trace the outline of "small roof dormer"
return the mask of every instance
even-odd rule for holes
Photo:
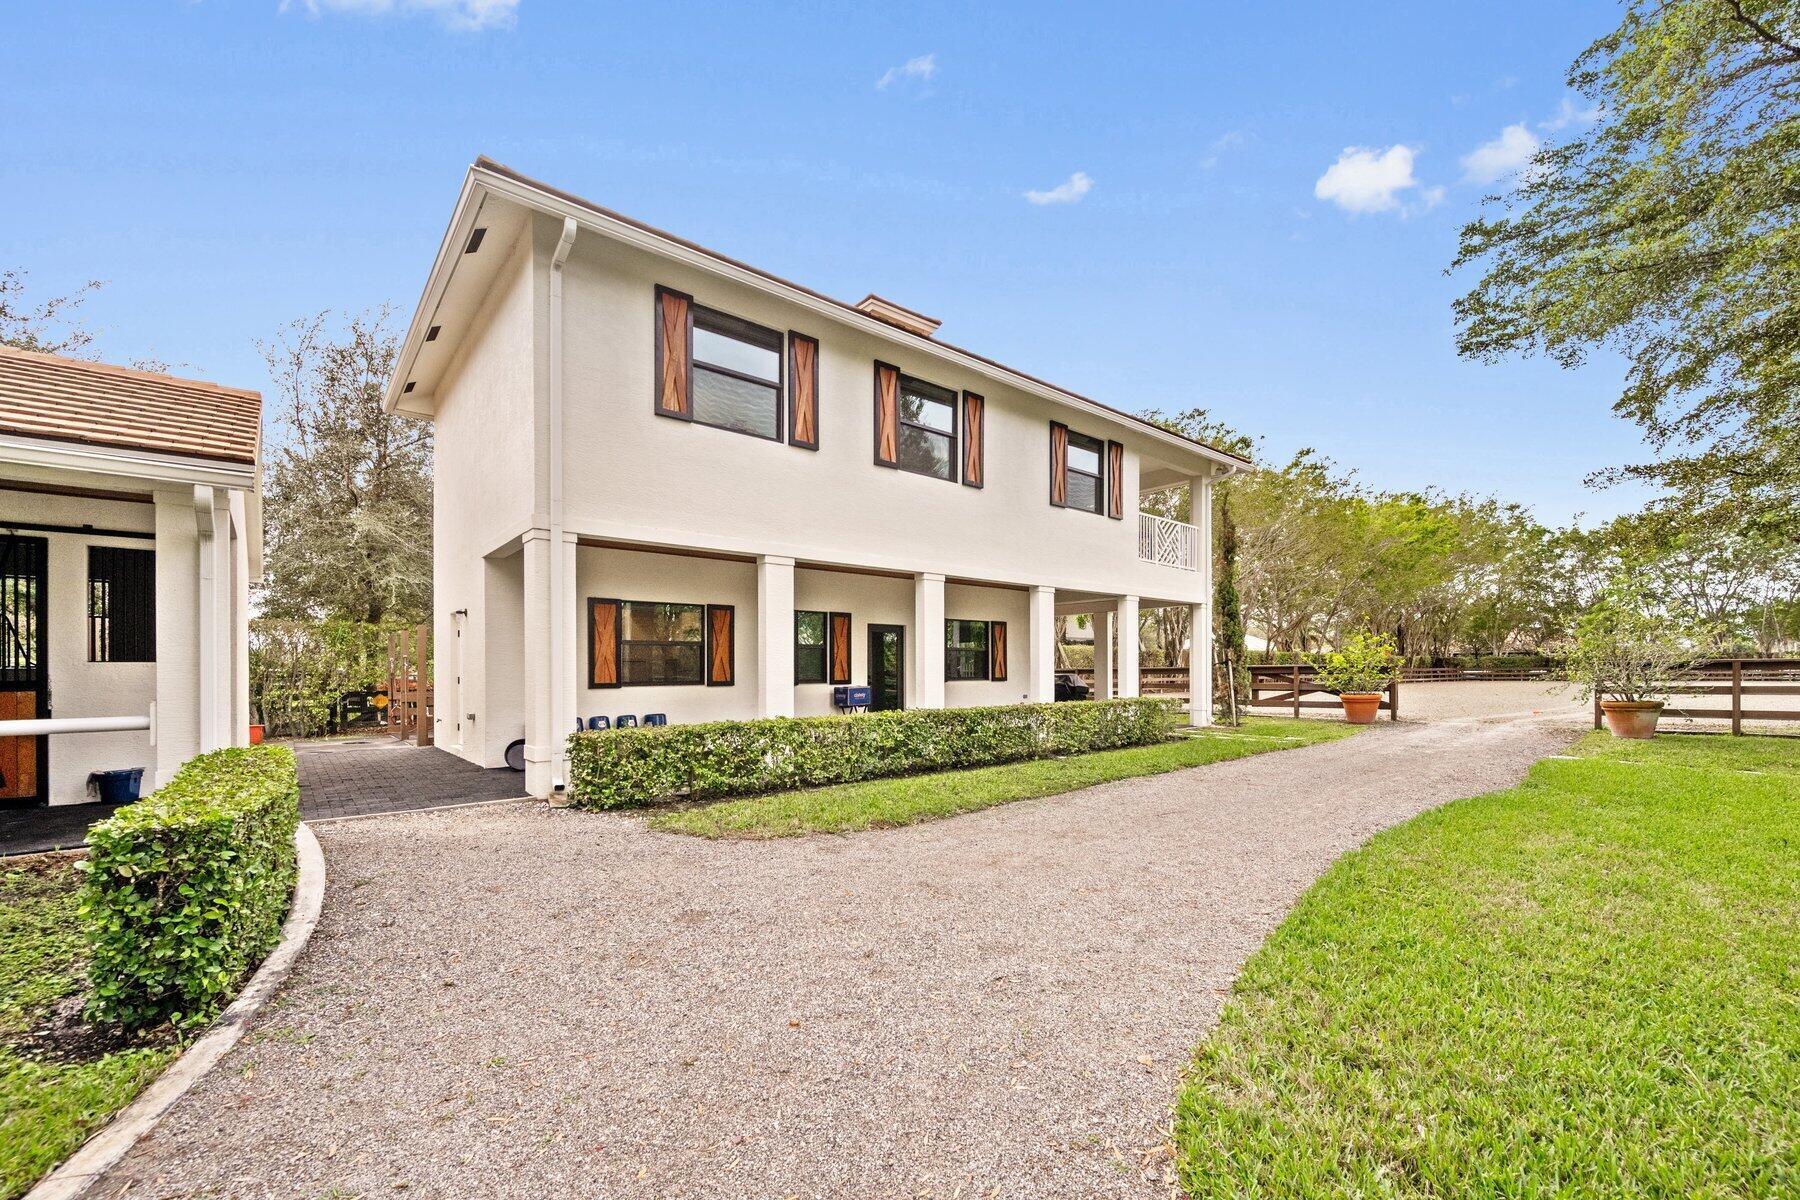
[[[941,325],[941,321],[906,308],[871,292],[855,305],[855,309],[883,322],[922,337],[931,338]]]

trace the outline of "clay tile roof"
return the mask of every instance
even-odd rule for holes
[[[257,462],[262,401],[259,393],[137,370],[0,346],[0,433],[249,464]]]

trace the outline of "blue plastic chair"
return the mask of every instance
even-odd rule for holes
[[[596,715],[588,719],[587,726],[588,730],[608,730],[611,726],[610,720],[607,716],[601,715]]]
[[[667,716],[663,713],[652,713],[644,715],[643,722],[645,726],[654,727],[662,727],[668,724]]]
[[[614,728],[618,729],[633,728],[638,727],[639,722],[637,716],[632,714],[624,714],[617,717],[614,722]]]

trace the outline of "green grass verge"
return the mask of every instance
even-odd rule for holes
[[[1800,740],[1669,737],[1633,744],[1594,735],[1570,759],[1540,762],[1519,788],[1454,803],[1385,833],[1331,867],[1247,965],[1217,1031],[1201,1048],[1177,1105],[1176,1135],[1181,1183],[1193,1197],[1766,1196],[1800,1193],[1800,783]]]
[[[154,1078],[176,1051],[171,1046],[139,1046],[89,1054],[73,1046],[66,1054],[45,1055],[20,1043],[47,1017],[52,1006],[81,987],[85,945],[76,908],[80,876],[67,860],[46,860],[28,868],[0,871],[0,1199],[13,1200],[70,1153]]]
[[[1257,718],[1234,730],[1219,729],[1157,745],[957,771],[886,779],[740,799],[659,813],[648,820],[652,829],[712,838],[769,838],[896,827],[982,809],[1009,802],[1058,794],[1110,781],[1155,774],[1349,736],[1356,728],[1337,722]]]

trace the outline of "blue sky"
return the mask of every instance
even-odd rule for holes
[[[1614,2],[1431,3],[1069,7],[1038,5],[606,5],[538,0],[143,0],[94,3],[14,1],[0,58],[9,98],[0,265],[24,268],[39,298],[99,277],[109,284],[85,306],[103,358],[158,357],[200,377],[260,388],[267,378],[255,343],[299,315],[389,304],[409,316],[466,166],[479,153],[833,295],[853,300],[870,290],[944,319],[943,337],[1127,409],[1208,407],[1282,456],[1310,444],[1380,487],[1467,490],[1522,501],[1553,523],[1636,508],[1641,492],[1583,488],[1585,472],[1643,456],[1635,428],[1610,414],[1621,368],[1604,357],[1575,372],[1540,361],[1483,366],[1455,358],[1450,302],[1469,281],[1445,277],[1459,228],[1537,140],[1563,136],[1585,118],[1561,82],[1570,59],[1619,18]]]

